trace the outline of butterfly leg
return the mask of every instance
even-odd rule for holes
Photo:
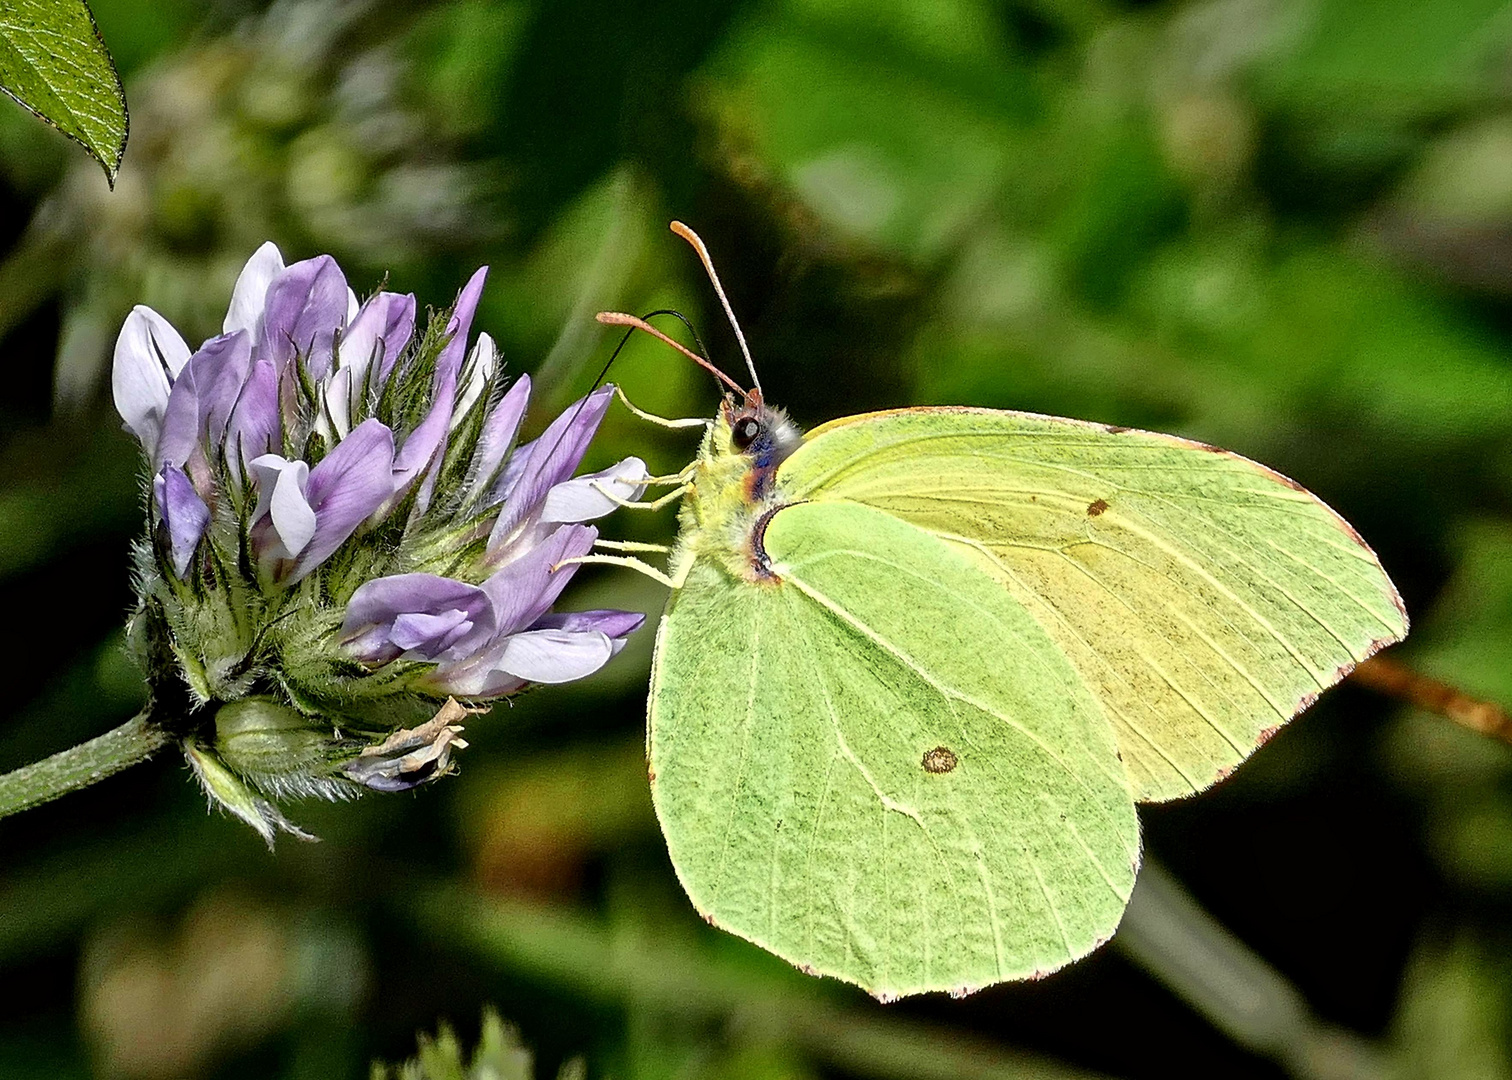
[[[630,542],[607,540],[600,539],[595,541],[595,546],[609,550],[667,553],[672,550],[669,545],[653,543]]]
[[[696,427],[706,427],[712,422],[706,418],[693,418],[671,419],[664,418],[640,409],[631,403],[620,387],[616,384],[615,389],[616,395],[625,406],[636,416],[655,425],[671,429],[682,429]]]
[[[699,463],[695,460],[679,473],[653,477],[635,478],[635,482],[649,486],[673,486],[684,485],[690,482],[695,474]]]
[[[552,570],[569,565],[610,565],[631,569],[669,588],[680,588],[682,574],[675,578],[635,557],[607,555],[586,555],[563,560],[554,566]]]
[[[616,495],[605,487],[601,482],[594,481],[591,486],[620,507],[628,509],[643,510],[658,510],[679,498],[689,490],[691,485],[685,483],[654,500],[647,502],[626,500]]]

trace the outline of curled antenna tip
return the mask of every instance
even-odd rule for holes
[[[759,395],[761,387],[747,342],[716,272],[706,246],[694,230],[677,220],[673,220],[668,227],[693,247],[700,258],[717,296],[732,327],[752,380],[753,387]]]

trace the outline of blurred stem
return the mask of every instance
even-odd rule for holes
[[[0,264],[0,296],[5,296],[5,303],[0,305],[0,339],[43,303],[64,281],[70,262],[64,257],[67,251],[66,238],[54,230],[40,227],[34,223],[14,249]]]
[[[111,731],[35,763],[0,776],[0,818],[46,803],[67,793],[93,784],[146,759],[167,744],[169,737],[144,711]]]
[[[1351,681],[1444,717],[1483,735],[1512,743],[1512,717],[1498,704],[1473,697],[1453,686],[1416,671],[1394,659],[1376,656],[1359,663],[1351,677]]]
[[[473,949],[508,968],[573,988],[589,1000],[623,1007],[638,1006],[678,1017],[720,1020],[747,1039],[790,1041],[819,1060],[847,1074],[901,1080],[1095,1080],[1096,1074],[1041,1057],[1012,1051],[945,1026],[923,1022],[901,1013],[884,1016],[834,1003],[833,987],[786,970],[764,977],[744,956],[738,961],[710,955],[685,939],[669,939],[613,927],[591,916],[449,886],[405,890],[402,901],[447,943]]]
[[[1177,880],[1156,862],[1147,857],[1114,943],[1128,956],[1241,1046],[1275,1061],[1297,1080],[1382,1080],[1395,1074],[1386,1050],[1354,1033],[1324,1022],[1314,1014],[1300,990],[1243,943],[1193,899]]]

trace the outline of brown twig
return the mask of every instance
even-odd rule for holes
[[[1478,733],[1512,743],[1512,717],[1500,704],[1476,698],[1451,685],[1418,672],[1396,660],[1377,655],[1360,663],[1350,677],[1351,681],[1447,718]]]

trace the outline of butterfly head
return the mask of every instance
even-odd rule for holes
[[[783,410],[766,406],[759,391],[754,390],[745,394],[743,401],[729,394],[724,400],[721,418],[728,429],[728,444],[731,451],[749,458],[753,468],[774,468],[789,456],[802,442],[802,435]]]

